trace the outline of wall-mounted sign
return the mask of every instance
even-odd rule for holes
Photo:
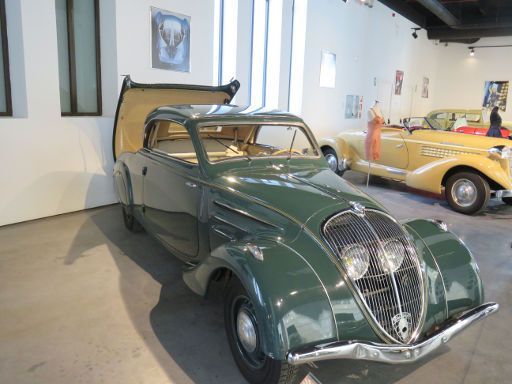
[[[428,98],[429,94],[429,78],[427,77],[423,77],[422,95],[422,98]]]
[[[404,72],[399,70],[396,71],[395,82],[395,95],[401,95],[403,82],[404,76]]]
[[[346,119],[360,119],[362,115],[363,103],[363,96],[353,95],[347,95],[346,99],[345,116]]]
[[[190,17],[153,7],[151,7],[151,62],[152,68],[156,68],[163,69],[186,72],[190,72]]]

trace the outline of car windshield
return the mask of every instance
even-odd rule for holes
[[[199,135],[209,162],[216,162],[236,158],[244,158],[248,159],[270,157],[318,157],[319,155],[311,139],[303,128],[299,126],[289,125],[259,124],[237,125],[227,125],[199,126]]]
[[[434,119],[423,117],[412,117],[404,120],[404,125],[409,131],[421,129],[446,130],[446,129],[442,127],[438,121]]]

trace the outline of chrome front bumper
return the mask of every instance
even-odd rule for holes
[[[393,364],[411,363],[416,361],[431,353],[442,345],[446,343],[453,337],[473,323],[490,315],[498,310],[499,304],[490,302],[468,311],[456,319],[449,320],[441,325],[442,326],[426,339],[411,345],[383,344],[363,341],[349,341],[337,342],[308,348],[300,351],[290,352],[287,357],[288,362],[293,365],[333,359],[346,359],[367,360]]]
[[[512,197],[512,190],[499,190],[495,192],[495,197],[497,198]]]

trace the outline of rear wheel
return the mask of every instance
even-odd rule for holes
[[[130,209],[126,206],[122,204],[121,205],[122,211],[124,224],[127,229],[133,232],[141,232],[143,229],[139,222],[137,220],[133,215]]]
[[[225,326],[229,344],[235,361],[240,371],[247,381],[252,384],[289,384],[297,382],[297,377],[298,367],[289,365],[286,361],[282,361],[273,359],[264,354],[261,347],[261,336],[252,302],[248,295],[240,283],[236,280],[230,283],[225,297],[224,310]]]
[[[450,176],[447,180],[445,192],[447,200],[452,208],[456,211],[465,214],[474,214],[479,212],[486,207],[490,196],[490,188],[488,182],[478,174],[470,172],[461,172]]]
[[[331,148],[326,148],[324,149],[323,150],[323,154],[325,158],[326,159],[330,169],[340,176],[342,176],[346,170],[345,163],[344,159],[339,159],[336,153],[336,151]],[[340,163],[341,165],[341,170],[340,167]]]

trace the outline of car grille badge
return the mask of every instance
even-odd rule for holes
[[[392,318],[392,325],[395,332],[404,343],[409,339],[411,331],[411,314],[407,312],[403,312],[396,315]]]

